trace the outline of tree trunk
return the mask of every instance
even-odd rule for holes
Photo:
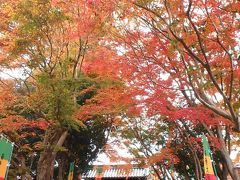
[[[196,180],[202,180],[200,178],[200,174],[198,166],[198,163],[194,152],[192,152],[194,162],[195,168],[195,176]]]
[[[54,168],[54,164],[57,152],[58,151],[56,147],[58,147],[62,146],[67,136],[68,132],[62,128],[57,128],[59,129],[49,129],[45,136],[44,143],[44,150],[41,152],[40,157],[38,162],[37,173],[37,180],[52,180],[53,178]]]
[[[68,172],[69,168],[68,170],[68,167],[66,167],[66,164],[70,164],[68,163],[68,159],[65,152],[62,152],[57,154],[58,170],[57,180],[64,180],[64,178]]]
[[[233,162],[232,164],[232,160],[231,160],[226,148],[224,147],[222,147],[222,149],[220,151],[226,163],[228,171],[233,180],[240,180],[240,178],[235,168],[234,167]]]
[[[223,171],[222,175],[222,179],[224,180],[227,180],[228,172],[227,166],[225,162],[222,163],[223,167],[222,173]]]
[[[21,167],[23,171],[23,174],[21,174],[22,178],[22,179],[27,180],[32,180],[32,178],[30,174],[29,175],[29,170],[26,165],[26,160],[24,156],[22,154],[19,159],[20,161]]]
[[[58,162],[59,166],[58,167],[58,176],[57,180],[64,180],[63,174],[63,170],[64,162],[60,159]]]
[[[151,166],[158,178],[158,179],[162,179],[161,178],[160,172],[153,166],[155,165],[151,165]]]
[[[197,180],[201,180],[202,178],[202,171],[200,161],[194,148],[191,144],[189,144],[189,148],[191,152],[194,162],[195,170],[195,177]]]
[[[203,175],[203,174],[200,161],[197,155],[196,151],[194,151],[195,156],[197,163],[199,174],[199,179],[201,180]]]
[[[185,128],[185,129],[185,130],[181,128],[181,126],[178,126],[179,132],[181,135],[184,141],[185,138],[186,140],[186,142],[189,148],[189,150],[190,150],[194,161],[195,171],[195,177],[197,180],[201,180],[202,178],[202,173],[201,164],[197,154],[195,150],[195,149],[192,144],[188,143],[189,139],[187,133],[184,131],[186,130],[187,132],[191,132],[190,131],[187,125],[183,122],[182,122]]]
[[[240,178],[235,168],[234,167],[234,166],[231,159],[230,160],[230,156],[226,147],[224,141],[222,134],[221,129],[219,126],[217,129],[218,136],[220,141],[221,147],[220,151],[222,156],[224,159],[229,173],[233,180],[240,180]]]
[[[184,169],[184,175],[185,177],[184,176],[185,180],[190,180],[190,178],[187,171],[186,167],[184,167],[183,171]]]
[[[227,180],[227,177],[229,173],[228,172],[228,171],[225,161],[222,157],[222,155],[220,161],[220,162],[216,164],[216,168],[217,174],[219,178],[219,179],[223,180]]]

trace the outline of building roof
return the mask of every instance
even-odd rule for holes
[[[141,168],[134,168],[126,170],[127,169],[114,168],[112,169],[105,170],[101,173],[101,177],[106,178],[113,178],[136,177],[147,177],[149,174],[149,169]],[[98,170],[93,170],[95,169],[87,171],[87,173],[83,174],[82,178],[95,178],[98,174]]]

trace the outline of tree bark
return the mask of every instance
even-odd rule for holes
[[[192,151],[193,161],[194,159],[195,171],[195,176],[196,180],[202,180],[200,178],[200,174],[198,166],[198,163],[194,152],[191,150]]]
[[[223,180],[227,180],[228,172],[227,166],[225,162],[222,163],[223,167],[222,174],[222,178]]]
[[[197,154],[194,147],[193,148],[192,144],[188,143],[188,135],[185,131],[186,130],[188,132],[190,132],[189,128],[187,127],[189,126],[185,126],[187,125],[183,123],[185,122],[182,122],[184,127],[185,127],[185,130],[183,129],[179,126],[178,125],[179,132],[181,135],[184,141],[184,139],[186,139],[186,143],[188,144],[189,150],[190,150],[194,161],[195,171],[195,177],[197,180],[201,180],[202,178],[202,173],[201,164]]]
[[[63,160],[59,159],[58,164],[59,164],[58,169],[58,178],[56,179],[60,180],[64,180],[63,173],[63,168],[64,164]]]
[[[184,174],[185,178],[184,176],[185,180],[190,180],[190,178],[187,171],[186,167],[184,167]]]
[[[20,156],[19,160],[20,160],[21,167],[23,171],[23,174],[21,174],[22,178],[22,179],[27,180],[32,180],[32,178],[30,174],[29,173],[29,169],[27,167],[25,161],[26,163],[26,160],[24,156]]]
[[[155,165],[151,165],[151,166],[158,178],[158,179],[162,179],[161,178],[160,172],[153,166]]]
[[[229,173],[233,180],[240,180],[240,178],[238,174],[236,169],[235,169],[227,149],[224,143],[224,140],[222,134],[221,129],[218,125],[217,131],[221,146],[221,149],[220,150],[221,154],[224,159]]]
[[[54,164],[56,156],[56,155],[58,151],[56,147],[58,147],[62,146],[67,136],[68,132],[62,128],[57,128],[59,129],[49,129],[47,133],[46,134],[44,141],[44,150],[41,152],[40,157],[38,162],[37,173],[37,180],[53,180]]]
[[[69,163],[66,153],[67,152],[61,152],[60,154],[60,151],[57,155],[58,168],[57,179],[58,180],[64,180],[65,176],[66,178],[66,174],[67,174],[69,169],[65,166],[70,164]]]

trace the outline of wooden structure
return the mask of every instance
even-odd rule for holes
[[[90,170],[83,174],[82,179],[87,180],[101,179],[104,180],[126,180],[124,179],[133,180],[147,180],[149,176],[149,170],[148,168],[144,168],[130,167],[126,168],[125,166],[121,165],[114,165],[106,167],[102,166],[95,166]]]

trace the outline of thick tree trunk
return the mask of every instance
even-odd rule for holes
[[[53,180],[54,164],[57,152],[57,148],[56,147],[62,146],[67,136],[68,132],[65,130],[61,128],[57,129],[49,129],[45,136],[44,143],[45,148],[44,149],[41,153],[38,163],[37,172],[37,180]]]
[[[233,180],[240,180],[240,178],[235,168],[234,167],[234,166],[231,159],[230,160],[230,156],[226,147],[224,141],[222,134],[221,129],[219,126],[217,129],[218,136],[220,140],[221,145],[221,149],[220,150],[221,154],[224,159],[229,173]]]
[[[234,167],[233,162],[232,164],[232,160],[231,160],[226,148],[225,147],[220,150],[220,151],[226,163],[228,171],[233,180],[240,180],[240,178],[235,168]]]

